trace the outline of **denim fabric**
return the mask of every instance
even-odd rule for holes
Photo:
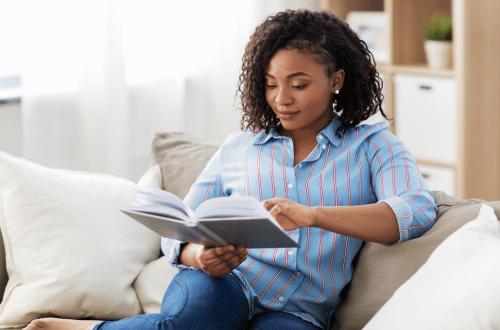
[[[95,326],[93,330],[123,330],[128,329],[155,330],[195,330],[199,329],[208,330],[258,330],[263,329],[310,330],[318,330],[313,324],[293,315],[281,312],[262,313],[255,316],[252,320],[248,321],[248,302],[239,284],[231,274],[220,280],[212,278],[203,272],[195,270],[182,270],[173,279],[164,296],[160,313],[156,314],[146,314],[117,321],[105,321]]]
[[[176,275],[169,286],[163,298],[160,314],[147,314],[112,322],[103,322],[97,325],[93,330],[114,330],[121,329],[162,330],[193,329],[220,330],[227,329],[244,330],[248,321],[248,302],[238,282],[230,274],[221,280],[212,278],[203,272],[195,270],[183,270]]]
[[[292,314],[287,313],[283,312],[266,312],[255,315],[249,322],[246,329],[249,330],[310,330],[316,330],[320,329],[310,322],[304,320]]]

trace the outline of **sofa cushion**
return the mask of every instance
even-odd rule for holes
[[[500,324],[500,283],[497,278],[500,273],[500,223],[492,208],[486,204],[482,204],[478,217],[466,224],[451,235],[433,251],[426,263],[406,282],[397,290],[389,301],[381,308],[364,329],[369,330],[383,329],[387,330],[403,328],[407,330],[434,329],[459,329],[476,330],[497,329]]]
[[[135,195],[138,185],[127,180],[108,175],[50,169],[10,155],[0,152],[0,224],[5,246],[7,270],[9,277],[3,300],[0,306],[0,328],[13,327],[25,325],[34,319],[43,316],[55,316],[69,318],[119,319],[140,314],[142,310],[132,284],[144,266],[159,256],[160,248],[159,236],[119,211],[119,208],[125,207]]]
[[[168,258],[164,256],[162,257],[152,262],[151,262],[142,269],[138,277],[134,283],[134,287],[136,291],[138,298],[145,313],[159,313],[164,295],[170,283],[179,270],[168,262]]]
[[[410,278],[426,261],[434,249],[446,239],[449,235],[468,222],[476,218],[483,200],[461,200],[448,195],[442,192],[433,192],[438,211],[437,220],[434,226],[421,237],[408,241],[390,245],[375,243],[366,243],[359,253],[352,280],[342,294],[342,300],[334,314],[334,321],[332,329],[361,329],[391,297],[398,287]],[[487,203],[495,208],[496,213],[500,211],[500,203]]]
[[[183,199],[198,176],[202,171],[210,159],[222,143],[217,141],[206,140],[196,136],[180,132],[175,132],[171,133],[160,133],[156,134],[152,142],[151,161],[152,165],[159,164],[161,169],[162,177],[162,189],[172,193]]]

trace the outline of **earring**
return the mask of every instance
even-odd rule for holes
[[[335,94],[339,95],[337,94],[339,94],[339,90],[335,90]]]

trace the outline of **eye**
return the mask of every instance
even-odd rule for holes
[[[307,85],[308,84],[305,84],[301,85],[296,85],[292,87],[299,90],[300,90],[304,89]]]
[[[266,83],[266,88],[271,89],[273,89],[277,87],[278,86],[274,85]]]

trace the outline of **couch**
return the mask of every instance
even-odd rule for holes
[[[182,198],[220,144],[183,133],[162,133],[155,135],[152,143],[150,168],[137,183],[109,175],[52,169],[0,152],[0,225],[3,240],[0,246],[0,289],[4,293],[0,309],[0,329],[19,329],[35,318],[47,316],[112,320],[145,313],[158,312],[166,288],[177,270],[168,264],[160,251],[160,237],[118,211],[132,200],[136,189],[146,186],[167,189]],[[365,243],[356,260],[353,279],[341,294],[342,299],[333,316],[331,329],[500,329],[500,285],[496,275],[500,273],[500,201],[490,202],[477,199],[461,200],[437,191],[434,195],[438,210],[436,225],[420,238],[398,244]]]

